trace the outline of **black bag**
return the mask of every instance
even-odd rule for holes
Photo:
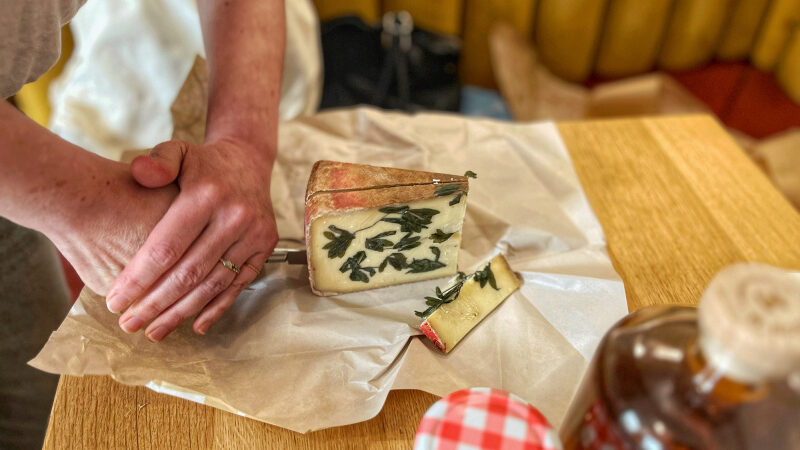
[[[324,85],[320,109],[365,104],[406,111],[433,110],[459,111],[460,87],[457,68],[461,48],[460,41],[456,38],[414,28],[410,14],[404,11],[386,13],[381,27],[371,27],[355,16],[339,17],[321,25],[324,66]]]

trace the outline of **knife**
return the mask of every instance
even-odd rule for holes
[[[307,265],[307,250],[280,248],[276,248],[267,260],[265,264],[277,263],[300,264]]]

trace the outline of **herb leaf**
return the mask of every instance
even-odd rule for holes
[[[440,257],[441,253],[440,249],[436,247],[430,247],[431,252],[435,255],[435,260],[438,261]]]
[[[437,229],[436,232],[430,235],[429,238],[435,242],[433,243],[442,243],[448,240],[454,233],[446,233],[441,230],[442,229]]]
[[[388,240],[382,238],[392,235],[396,234],[396,231],[389,231],[380,233],[370,238],[367,238],[365,242],[365,247],[370,250],[378,251],[382,253],[385,247],[391,247],[395,244]]]
[[[411,209],[407,211],[407,213],[416,216],[422,220],[429,220],[435,215],[439,214],[439,211],[431,208],[419,208],[417,209]]]
[[[328,250],[328,257],[330,259],[343,257],[355,236],[354,234],[342,229],[338,228],[333,225],[329,225],[329,231],[323,233],[326,238],[331,239],[325,246],[321,247]]]
[[[474,172],[470,170],[469,170],[465,172],[464,176],[466,177],[475,178],[475,179],[477,178],[477,174]]]
[[[429,272],[446,266],[446,264],[440,262],[435,260],[425,259],[414,259],[408,266],[411,270],[407,271],[408,274]]]
[[[413,220],[409,220],[403,217],[399,218],[390,217],[381,219],[381,220],[386,222],[393,223],[401,225],[400,230],[402,232],[414,232],[418,233],[422,231],[423,228],[428,228],[423,224],[422,224],[417,221]]]
[[[410,209],[406,206],[404,210],[392,206],[394,213],[399,213],[401,217],[384,217],[379,220],[386,222],[393,223],[401,225],[400,232],[414,232],[419,233],[431,223],[433,217],[440,212],[434,209],[428,208]]]
[[[495,278],[489,263],[482,269],[468,276],[463,272],[458,271],[455,283],[444,291],[436,286],[436,297],[425,297],[425,303],[428,308],[424,311],[415,311],[416,315],[424,319],[431,315],[434,311],[442,305],[449,303],[457,299],[465,282],[473,278],[478,282],[482,289],[487,283],[498,291]],[[408,266],[411,267],[419,261],[425,261],[438,263],[438,261],[422,260],[415,260]],[[431,247],[432,252],[435,247]]]
[[[451,206],[453,206],[459,204],[463,195],[463,192],[459,192],[448,204]]]
[[[406,256],[401,253],[393,253],[386,257],[379,267],[379,271],[383,272],[387,264],[387,263],[397,270],[402,270],[407,267],[407,261]]]
[[[500,290],[497,286],[495,278],[493,273],[491,270],[491,263],[488,263],[485,268],[479,271],[475,272],[474,276],[477,282],[478,281],[481,288],[484,288],[487,283],[496,290]]]
[[[425,318],[431,315],[438,307],[439,306],[431,306],[422,312],[418,311],[415,311],[415,315],[419,316],[417,317]]]
[[[488,282],[489,280],[489,285],[496,290],[499,290],[498,286],[497,286],[495,278],[493,272],[490,271],[489,273]]]
[[[405,205],[401,206],[388,206],[380,208],[379,211],[385,214],[390,214],[397,213],[405,211],[409,209],[409,207]]]
[[[361,263],[366,259],[366,253],[363,251],[359,251],[343,263],[339,270],[343,273],[351,270],[350,277],[351,281],[360,281],[366,283],[370,282],[369,277],[375,275],[375,268],[371,267],[361,267]]]
[[[393,248],[402,251],[409,250],[417,247],[421,244],[420,240],[420,236],[412,236],[411,231],[403,236],[396,244],[394,244]]]
[[[462,189],[462,186],[459,184],[441,184],[443,185],[438,185],[435,189],[434,195],[437,197],[450,195]]]
[[[415,311],[416,315],[422,318],[426,318],[442,305],[454,301],[458,296],[463,285],[466,280],[466,275],[462,276],[463,272],[459,272],[459,276],[456,283],[443,292],[439,287],[436,287],[436,297],[425,297],[428,308],[424,312]]]

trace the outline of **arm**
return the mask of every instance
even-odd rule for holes
[[[75,268],[87,286],[98,293],[105,293],[115,276],[130,259],[158,220],[165,212],[177,191],[174,186],[157,190],[149,190],[137,185],[128,172],[127,165],[107,160],[66,142],[31,120],[5,102],[0,102],[0,215],[21,225],[41,232],[51,239]]]
[[[202,146],[172,141],[157,146],[149,156],[137,158],[132,165],[133,176],[144,186],[159,187],[178,179],[181,191],[176,201],[153,231],[142,248],[116,280],[107,299],[110,310],[123,312],[119,324],[129,333],[143,328],[149,340],[159,341],[187,318],[196,314],[194,331],[203,335],[234,301],[243,288],[253,280],[278,240],[269,192],[270,177],[277,150],[277,126],[285,32],[283,0],[243,0],[231,1],[199,0],[198,4],[210,72],[209,100],[206,139]],[[220,258],[231,261],[242,270],[237,274],[220,264]]]
[[[211,142],[225,138],[237,138],[250,143],[271,162],[275,159],[277,148],[278,111],[285,42],[285,16],[283,0],[241,0],[234,2],[224,2],[216,0],[198,0],[198,7],[200,12],[207,55],[210,69],[207,141]]]
[[[0,167],[2,171],[0,178],[0,215],[26,227],[38,230],[52,238],[59,238],[74,225],[75,211],[81,208],[91,208],[98,202],[92,187],[112,181],[104,171],[102,158],[85,151],[59,138],[33,122],[5,101],[0,105]],[[86,174],[78,178],[73,174]]]

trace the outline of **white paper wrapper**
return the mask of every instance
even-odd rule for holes
[[[447,280],[437,280],[331,297],[316,297],[310,292],[306,267],[272,264],[265,269],[266,276],[250,287],[205,337],[192,334],[189,322],[158,345],[148,342],[141,333],[128,335],[117,326],[117,317],[106,309],[104,299],[85,290],[65,320],[31,364],[45,371],[74,375],[107,374],[122,383],[148,386],[152,389],[243,414],[273,424],[300,432],[368,420],[379,412],[390,389],[421,389],[440,396],[465,387],[486,386],[511,391],[538,407],[557,428],[589,359],[604,332],[627,311],[624,289],[606,253],[604,235],[581,188],[567,152],[553,123],[512,124],[435,114],[406,115],[361,109],[333,112],[285,123],[280,128],[280,150],[271,187],[282,244],[302,247],[305,186],[314,161],[324,159],[461,174],[470,169],[478,173],[478,180],[471,180],[459,268],[470,272],[499,252],[505,253],[512,268],[523,276],[524,284],[445,357],[420,335],[414,310],[424,309],[424,297]]]

